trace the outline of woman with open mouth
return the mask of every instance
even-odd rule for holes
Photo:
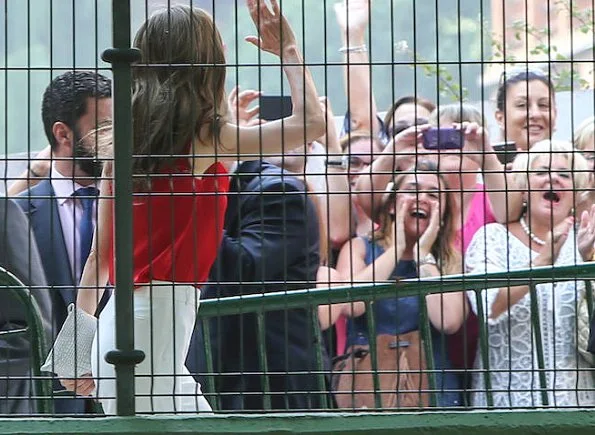
[[[461,257],[454,245],[455,231],[455,218],[452,208],[453,203],[444,180],[432,162],[423,161],[409,171],[399,174],[386,190],[379,218],[380,228],[365,237],[357,237],[343,247],[338,260],[337,270],[344,280],[354,283],[389,282],[397,279],[444,275],[461,272]],[[429,294],[424,300],[417,296],[382,299],[373,302],[373,317],[377,338],[383,335],[400,335],[419,330],[426,313],[422,313],[423,306],[427,305],[427,316],[431,325],[431,339],[435,372],[436,402],[438,406],[461,406],[460,386],[456,374],[449,371],[451,365],[445,350],[445,335],[459,330],[464,317],[461,293]],[[343,314],[348,317],[347,356],[353,353],[354,347],[369,345],[368,315],[364,302],[356,302],[351,304],[344,304]],[[410,392],[420,394],[420,384],[415,384]],[[388,404],[383,402],[383,407],[403,407],[398,403]],[[397,383],[392,391],[408,388]],[[378,356],[385,349],[378,348]],[[409,368],[420,371],[419,366]]]
[[[540,284],[536,285],[535,302],[531,298],[529,286],[525,285],[483,290],[480,299],[485,317],[489,347],[489,369],[493,401],[496,408],[545,406],[542,400],[543,386],[540,381],[538,358],[534,336],[536,329],[532,319],[537,313],[543,346],[544,372],[549,406],[561,407],[595,405],[594,381],[590,372],[581,370],[590,367],[577,353],[577,306],[586,289],[583,280]],[[576,191],[588,187],[587,163],[579,152],[574,151],[570,143],[545,140],[534,145],[528,153],[519,154],[512,165],[517,186],[523,191],[524,211],[520,219],[505,225],[495,223],[487,225],[484,231],[477,232],[466,253],[466,268],[469,273],[486,273],[551,265],[569,265],[592,260],[595,237],[595,205],[582,213],[576,231],[572,211]],[[473,406],[484,407],[488,405],[483,372],[473,373]],[[478,313],[477,299],[474,292],[468,292],[473,312]],[[484,369],[478,352],[475,368]],[[532,312],[535,305],[538,312]]]

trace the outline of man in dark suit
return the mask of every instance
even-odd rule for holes
[[[76,301],[76,289],[89,251],[96,215],[95,200],[97,193],[97,178],[101,173],[101,164],[96,157],[95,135],[90,134],[101,124],[111,120],[111,81],[102,75],[85,71],[76,71],[62,74],[53,80],[44,93],[42,105],[42,116],[46,135],[51,146],[53,162],[48,178],[21,194],[17,201],[28,216],[36,239],[48,284],[52,290],[53,320],[58,331],[66,318],[68,305]],[[66,398],[55,401],[55,412],[60,413],[82,413],[86,409],[83,399]],[[62,389],[57,383],[56,388]]]
[[[319,247],[319,228],[316,207],[306,195],[304,183],[273,165],[259,160],[240,164],[232,178],[225,221],[225,231],[217,260],[211,273],[211,283],[203,288],[203,298],[223,297],[315,287],[320,258]],[[328,361],[319,335],[314,330],[315,313],[305,308],[266,312],[264,316],[264,343],[267,373],[270,388],[270,401],[272,409],[281,410],[316,409],[322,406],[320,387],[317,376],[308,372],[319,370],[316,364],[317,351],[323,354],[323,369],[328,369]],[[251,374],[266,371],[259,360],[259,340],[256,314],[217,317],[211,321],[214,368],[216,373],[222,373],[216,380],[216,387],[222,410],[264,410],[263,375]],[[190,351],[190,360],[196,357],[196,340]]]
[[[0,266],[18,278],[26,287],[30,287],[30,294],[38,306],[46,341],[49,342],[54,329],[51,320],[51,298],[46,283],[38,251],[26,217],[21,209],[10,199],[0,197]],[[36,395],[30,377],[30,367],[31,345],[26,335],[3,335],[0,339],[0,414],[33,414],[39,411],[36,402],[32,397]],[[8,331],[28,327],[25,307],[7,292],[0,292],[0,332]]]

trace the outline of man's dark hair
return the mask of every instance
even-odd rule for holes
[[[52,131],[54,123],[62,122],[75,131],[77,122],[87,111],[87,98],[111,98],[111,80],[103,75],[89,71],[69,71],[53,79],[44,92],[42,103],[42,118],[45,132],[53,151],[57,144]]]

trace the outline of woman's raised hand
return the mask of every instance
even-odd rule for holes
[[[570,230],[573,226],[574,222],[574,218],[568,217],[563,221],[555,226],[546,239],[546,242],[541,251],[533,263],[534,266],[543,266],[555,264],[561,248],[567,240]]]
[[[246,0],[250,14],[257,28],[258,36],[247,36],[245,40],[253,44],[262,50],[280,56],[283,51],[292,47],[296,48],[296,41],[295,36],[291,27],[285,18],[281,13],[277,0],[270,0],[272,11],[269,7],[266,0]]]
[[[424,125],[415,125],[406,129],[395,136],[384,149],[383,154],[394,154],[398,161],[398,167],[402,170],[408,170],[415,162],[418,151],[422,144],[423,136],[422,132],[432,127],[428,124]]]
[[[595,249],[595,205],[592,205],[589,211],[586,210],[582,213],[577,234],[578,249],[583,261],[592,261]]]
[[[395,221],[393,224],[393,235],[391,240],[392,244],[395,248],[397,253],[397,257],[400,257],[406,248],[406,244],[405,225],[404,225],[406,213],[410,210],[410,205],[416,198],[405,197],[398,205],[398,209],[396,210]]]
[[[250,125],[255,119],[258,120],[259,110],[259,105],[249,109],[250,105],[260,97],[261,91],[251,90],[240,91],[240,86],[235,86],[232,90],[228,97],[228,104],[230,113],[236,124],[242,126]]]
[[[350,38],[352,33],[358,36],[364,36],[364,33],[369,21],[370,0],[344,0],[334,4],[334,6],[337,22],[343,32],[348,32]]]
[[[486,154],[493,154],[495,155],[488,136],[484,128],[475,122],[464,122],[461,124],[454,124],[453,127],[462,131],[465,142],[464,151],[465,155],[475,162],[481,167],[483,167]]]
[[[432,201],[431,206],[431,213],[429,223],[427,228],[419,238],[414,250],[414,255],[417,256],[416,260],[420,260],[427,256],[432,251],[432,247],[436,241],[440,228],[440,205],[438,201]]]

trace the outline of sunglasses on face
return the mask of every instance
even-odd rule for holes
[[[501,86],[511,81],[515,81],[522,78],[528,81],[529,80],[537,78],[538,79],[544,79],[549,81],[549,77],[546,72],[538,68],[530,67],[526,67],[514,66],[516,67],[507,68],[505,67],[500,76],[499,85]]]
[[[391,127],[387,128],[387,135],[391,138],[395,136],[410,127],[417,125],[423,125],[429,123],[428,119],[424,118],[416,118],[413,123],[406,121],[398,121],[394,123]]]
[[[353,170],[359,170],[370,165],[371,163],[357,156],[350,156],[348,159],[348,164],[350,169]]]

